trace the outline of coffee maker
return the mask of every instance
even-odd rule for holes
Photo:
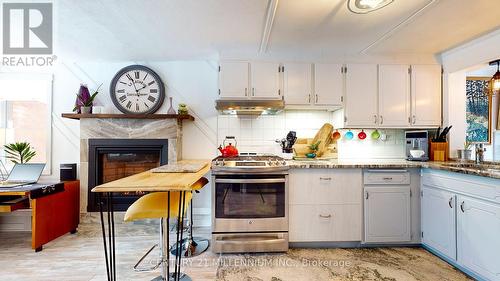
[[[420,130],[418,131],[405,131],[406,141],[406,152],[407,160],[414,161],[429,161],[429,146],[428,131]]]

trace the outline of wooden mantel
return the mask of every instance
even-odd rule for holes
[[[187,120],[194,121],[194,117],[188,114],[183,115],[175,114],[85,114],[67,113],[63,113],[61,117],[78,120],[85,118],[111,118],[134,119],[168,119]]]

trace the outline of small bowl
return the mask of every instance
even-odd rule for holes
[[[415,158],[419,158],[423,156],[425,153],[425,151],[421,150],[410,150],[410,155]]]
[[[316,156],[316,154],[314,153],[308,153],[306,154],[305,154],[307,158],[315,158]]]

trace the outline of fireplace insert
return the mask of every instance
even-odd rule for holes
[[[98,185],[152,169],[159,166],[167,164],[168,160],[168,139],[89,139],[89,147],[88,151],[89,155],[88,188],[88,202],[87,211],[92,212],[99,210],[98,199],[95,193],[90,192],[92,188]],[[140,192],[129,192],[125,193],[116,193],[113,197],[114,211],[124,211],[144,193]]]

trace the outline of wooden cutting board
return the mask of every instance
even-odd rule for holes
[[[208,163],[172,163],[174,164],[169,164],[158,167],[151,170],[151,172],[156,173],[195,173],[199,171],[204,168],[207,164]]]
[[[320,142],[317,153],[316,153],[318,157],[322,156],[325,152],[328,146],[331,142],[332,141],[331,136],[331,135],[333,131],[333,127],[330,123],[325,123],[320,129],[314,138],[312,142],[312,144],[317,143],[319,140]]]

